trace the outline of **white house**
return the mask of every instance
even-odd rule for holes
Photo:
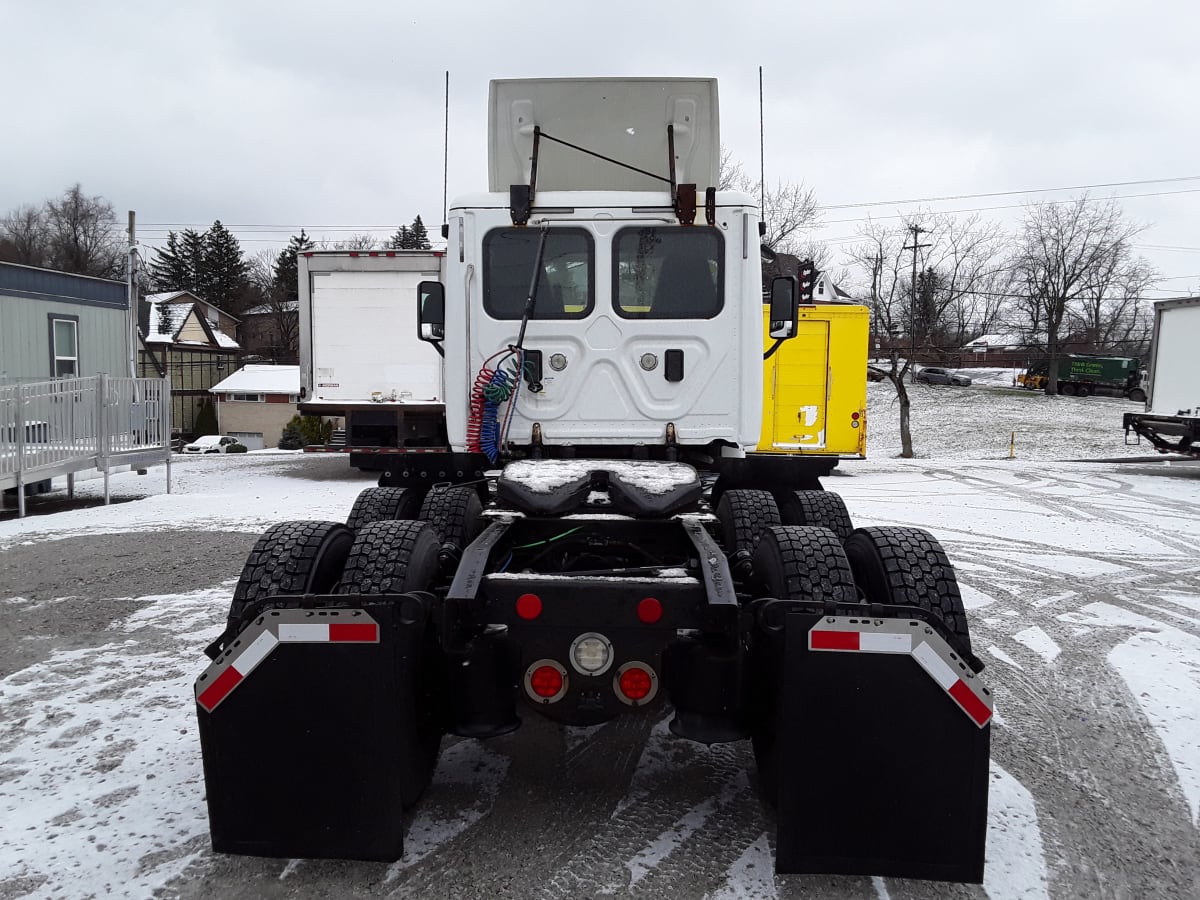
[[[216,398],[219,433],[238,438],[249,450],[277,446],[284,427],[297,413],[300,385],[299,365],[262,365],[247,365],[213,386],[210,391]]]

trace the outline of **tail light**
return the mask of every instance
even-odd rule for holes
[[[527,693],[533,701],[547,704],[558,701],[565,695],[568,685],[568,676],[564,667],[554,660],[543,659],[535,662],[527,669],[524,679],[524,685]]]
[[[621,666],[614,677],[614,690],[621,701],[632,706],[643,705],[653,700],[658,690],[658,676],[650,666],[641,662],[630,662]]]

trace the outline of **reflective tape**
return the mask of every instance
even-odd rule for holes
[[[325,613],[329,618],[346,620],[313,622],[313,612],[309,610],[278,610],[261,617],[242,632],[235,647],[231,647],[199,677],[195,689],[197,703],[210,713],[269,656],[280,643],[379,643],[379,625],[362,610],[341,610]]]
[[[946,642],[928,626],[911,620],[881,619],[873,620],[845,617],[826,617],[809,630],[809,649],[813,651],[857,652],[910,655],[918,664],[979,727],[985,726],[994,715],[990,695],[981,685],[969,683],[975,676],[962,663],[956,665],[957,658]]]

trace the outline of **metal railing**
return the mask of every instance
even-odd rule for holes
[[[115,377],[102,375],[35,382],[0,383],[0,488],[16,488],[19,515],[24,517],[26,486],[66,474],[69,493],[73,496],[75,473],[95,468],[103,474],[105,503],[109,502],[109,473],[116,466],[142,467],[167,464],[167,493],[170,489],[170,384],[166,379]]]

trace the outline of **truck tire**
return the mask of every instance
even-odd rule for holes
[[[430,524],[441,543],[453,545],[460,552],[478,535],[481,525],[482,503],[477,492],[469,487],[454,486],[450,487],[435,487],[427,493],[420,509],[418,518]]]
[[[717,506],[716,513],[720,525],[722,544],[727,554],[743,551],[753,553],[765,529],[782,524],[778,507],[772,494],[766,490],[743,489],[730,489],[722,494]]]
[[[763,530],[753,560],[754,579],[767,595],[782,599],[818,602],[856,603],[857,599],[853,572],[839,539],[826,527],[794,526],[767,527]],[[779,760],[774,704],[753,729],[751,738],[762,797],[773,806],[777,803]]]
[[[1076,393],[1076,386],[1072,383],[1068,382],[1059,385],[1059,393],[1068,396],[1074,396]]]
[[[971,650],[967,620],[955,574],[946,554],[938,541],[925,530],[910,527],[885,526],[856,529],[843,544],[857,585],[866,602],[913,606],[935,613],[968,654]]]
[[[365,524],[357,533],[336,592],[347,595],[385,595],[430,590],[437,576],[439,544],[428,522],[410,520],[381,520]],[[401,803],[406,808],[414,805],[429,784],[436,766],[443,732],[439,714],[444,707],[437,679],[442,661],[435,631],[428,608],[425,619],[412,626],[421,628],[419,662],[412,670],[414,677],[394,699],[402,737]]]
[[[1135,388],[1129,392],[1128,399],[1135,402],[1144,403],[1147,395],[1143,389],[1139,388]]]
[[[1086,384],[1081,384],[1076,387],[1075,395],[1082,398],[1090,396],[1093,392],[1090,386]]]
[[[387,487],[372,487],[362,491],[355,501],[346,523],[349,528],[356,530],[371,522],[383,520],[410,519],[416,517],[420,510],[421,500],[419,493],[409,488]]]
[[[825,527],[836,535],[839,541],[844,541],[853,530],[851,519],[843,500],[836,492],[821,491],[796,491],[775,493],[775,497],[782,524],[786,526],[795,525]]]
[[[353,531],[341,523],[312,521],[296,521],[275,524],[260,537],[251,551],[235,589],[228,619],[229,629],[239,628],[245,613],[256,601],[275,595],[329,594],[340,577],[355,537]]]
[[[429,522],[414,520],[381,520],[364,524],[358,531],[348,555],[336,590],[337,594],[399,594],[430,589],[437,577],[439,542]]]

